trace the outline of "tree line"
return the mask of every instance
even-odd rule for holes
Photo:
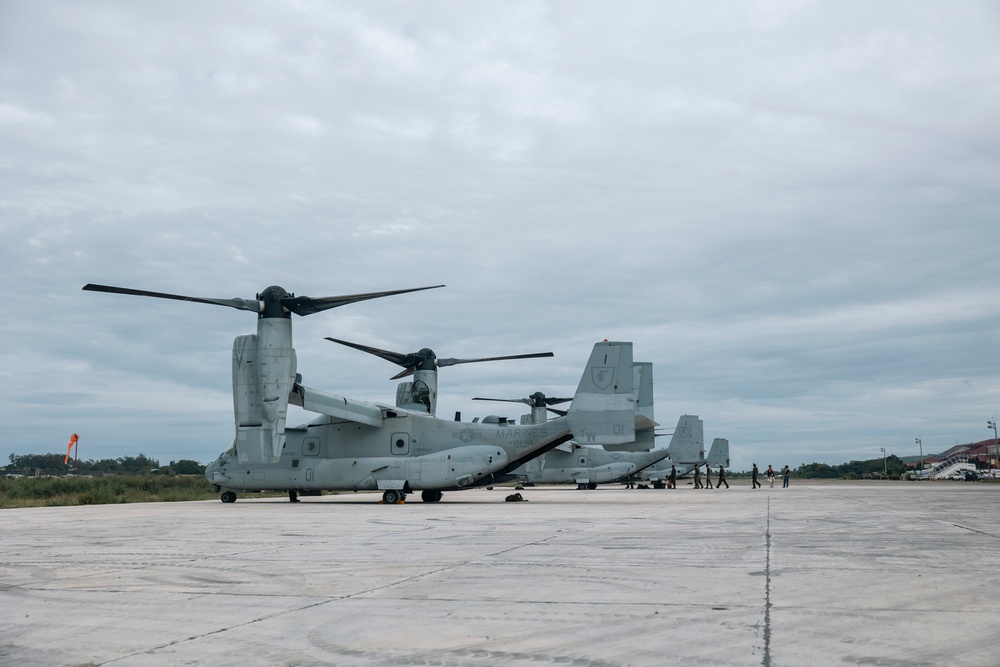
[[[41,470],[43,474],[56,474],[60,475],[70,473],[74,470],[74,463],[78,474],[148,474],[156,472],[158,474],[196,475],[204,474],[205,466],[196,461],[183,459],[170,462],[168,466],[161,466],[159,460],[148,457],[141,453],[136,456],[126,456],[113,459],[94,459],[65,462],[65,454],[57,453],[20,455],[12,453],[9,457],[8,473],[14,472],[32,476],[36,470]]]
[[[854,461],[838,465],[830,465],[818,463],[814,463],[803,465],[796,469],[794,474],[798,477],[809,478],[861,478],[886,475],[890,478],[898,478],[909,470],[905,462],[896,455],[890,455],[884,459],[880,458],[862,461]]]
[[[136,456],[126,456],[113,459],[81,460],[76,463],[78,474],[149,474],[156,470],[158,474],[203,475],[206,467],[196,461],[184,459],[170,462],[168,466],[161,466],[159,461],[140,453]],[[881,458],[835,465],[817,463],[805,464],[792,471],[793,476],[800,478],[862,478],[882,475],[885,469],[890,478],[898,478],[908,470],[904,461],[894,454],[884,460]],[[59,453],[11,455],[8,471],[32,476],[37,469],[48,475],[62,475],[73,471],[74,462],[64,463],[65,454]],[[738,477],[749,476],[749,471],[738,472],[732,471],[729,475]]]

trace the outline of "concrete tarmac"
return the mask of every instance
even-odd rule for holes
[[[749,480],[730,480],[729,490],[628,490],[616,484],[585,492],[568,487],[529,488],[520,492],[529,502],[503,502],[511,488],[446,493],[442,502],[381,506],[373,493],[304,498],[301,503],[243,496],[232,506],[215,501],[0,510],[0,665],[303,665],[778,665],[1000,666],[1000,485],[954,482],[808,482],[751,490]]]

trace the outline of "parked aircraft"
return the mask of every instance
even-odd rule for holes
[[[222,490],[224,503],[235,501],[235,491],[288,490],[296,494],[317,494],[324,490],[382,490],[384,503],[397,503],[408,493],[419,491],[424,502],[439,502],[444,491],[499,483],[521,465],[573,438],[619,441],[634,437],[633,397],[630,377],[631,342],[596,343],[566,417],[560,417],[537,426],[487,422],[469,423],[438,419],[425,412],[335,397],[352,403],[352,414],[325,415],[304,426],[286,429],[286,446],[278,463],[244,463],[236,445],[209,466],[205,475]],[[316,411],[333,403],[332,397],[321,403],[302,401],[295,391],[291,402]],[[627,377],[616,384],[595,384],[594,379],[600,372]]]
[[[670,456],[658,464],[644,471],[642,476],[646,480],[652,482],[654,488],[663,488],[671,472],[671,466],[675,467],[677,477],[681,478],[693,471],[696,466],[708,465],[715,469],[721,466],[728,468],[730,464],[728,439],[715,438],[707,456],[705,454],[702,443],[703,437],[703,422],[695,416],[683,415],[680,420],[667,450]]]
[[[641,451],[647,442],[653,442],[653,429],[657,425],[653,418],[652,379],[652,363],[636,361],[633,365],[633,381],[638,390],[635,410],[636,422],[636,440],[623,446],[638,447],[640,451],[613,451],[592,445],[582,445],[575,441],[565,443],[526,463],[511,473],[509,479],[528,484],[575,484],[580,488],[595,489],[598,484],[615,482],[637,473],[668,457],[667,449]],[[546,397],[542,392],[536,392],[524,399],[498,399],[477,397],[472,400],[515,402],[528,404],[532,409],[530,413],[520,417],[520,424],[542,424],[548,420],[547,412],[566,414],[549,406],[571,399]],[[494,415],[485,419],[494,422],[505,421]]]
[[[83,289],[226,306],[258,313],[257,333],[236,337],[233,352],[233,386],[236,436],[232,445],[207,468],[206,475],[225,503],[236,502],[236,491],[284,490],[294,502],[299,493],[318,494],[325,490],[382,489],[385,503],[397,503],[410,491],[421,490],[423,501],[438,502],[444,491],[488,483],[573,437],[601,444],[633,441],[635,424],[631,342],[604,342],[595,344],[567,416],[542,424],[518,428],[440,420],[426,412],[356,400],[310,388],[302,384],[292,343],[291,314],[306,315],[353,302],[428,288],[321,298],[296,297],[277,286],[268,287],[254,299],[212,299],[89,284]],[[288,403],[323,415],[304,427],[286,428],[285,422]]]
[[[526,463],[513,472],[512,476],[521,482],[532,484],[576,484],[578,488],[596,489],[599,484],[616,482],[638,473],[666,458],[668,454],[667,449],[656,449],[646,452],[609,451],[597,446],[584,446],[572,441],[561,445]]]
[[[394,352],[330,337],[327,340],[377,356],[400,366],[405,369],[389,379],[399,379],[413,375],[413,380],[400,383],[397,388],[396,407],[425,412],[435,416],[438,391],[438,368],[452,365],[493,361],[547,357],[554,356],[552,352],[523,354],[478,358],[461,359],[457,358],[440,358],[428,347],[413,353],[404,353]]]

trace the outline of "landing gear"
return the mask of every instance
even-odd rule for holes
[[[404,495],[402,491],[390,489],[385,491],[383,495],[383,504],[397,504],[404,499]]]
[[[289,499],[291,503],[297,503],[301,501],[299,501],[297,492],[294,490],[290,490],[289,493]]]
[[[587,485],[587,489],[590,490],[596,490],[598,486],[596,482],[589,482]]]
[[[421,498],[423,502],[439,502],[443,496],[443,492],[439,490],[423,490],[421,493]]]
[[[237,497],[234,491],[227,491],[222,494],[220,498],[223,503],[234,503]]]

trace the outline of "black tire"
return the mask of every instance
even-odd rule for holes
[[[439,490],[425,490],[421,492],[421,498],[423,502],[439,502],[443,496],[443,492]]]
[[[237,497],[235,493],[231,491],[226,491],[221,495],[220,500],[224,503],[234,503]]]
[[[593,482],[589,482],[587,485],[587,489],[592,490],[596,490],[598,486],[597,483]]]
[[[383,495],[383,504],[398,504],[403,498],[403,494],[401,491],[397,490],[390,489],[385,491]]]

